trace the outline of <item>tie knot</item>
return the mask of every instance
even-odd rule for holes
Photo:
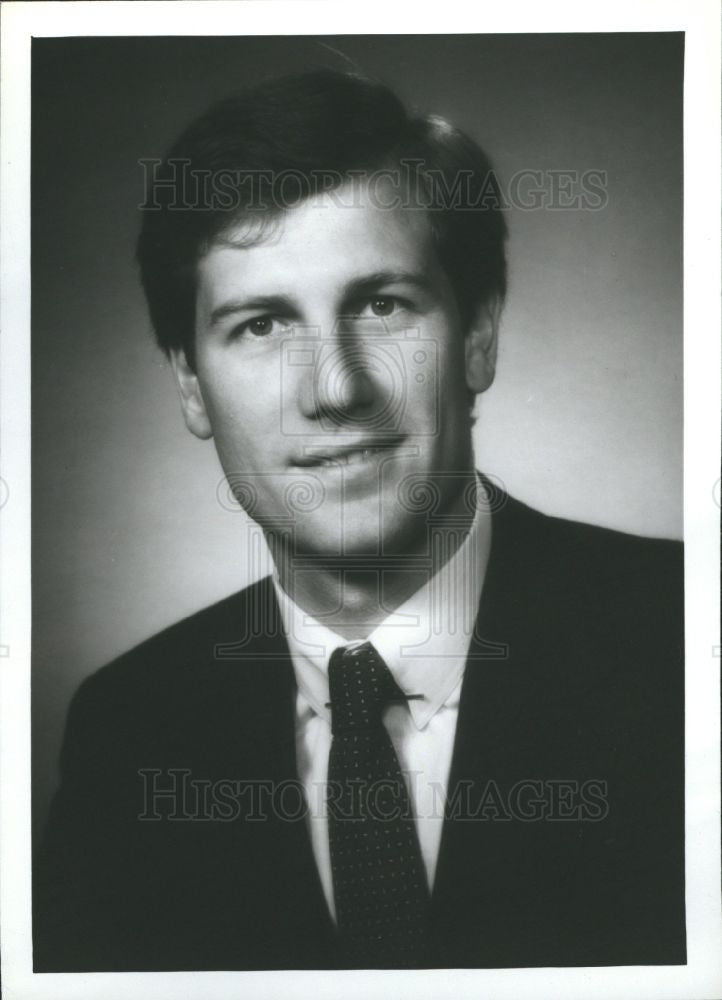
[[[383,709],[389,701],[404,699],[403,693],[396,683],[387,665],[371,643],[366,642],[360,645],[339,648],[334,651],[329,662],[329,689],[332,712],[332,728],[335,736],[342,731],[357,731],[378,725],[381,721]]]

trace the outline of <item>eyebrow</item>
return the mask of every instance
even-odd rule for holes
[[[404,271],[379,271],[350,282],[346,290],[345,298],[348,300],[363,294],[372,292],[377,288],[384,285],[403,284],[411,285],[422,291],[431,291],[432,283],[427,275],[423,273]]]
[[[270,312],[278,312],[288,310],[292,303],[291,299],[282,295],[272,295],[268,296],[255,296],[248,299],[238,299],[230,300],[212,311],[210,319],[210,326],[213,327],[228,316],[243,312],[262,310]]]
[[[364,295],[371,294],[382,286],[398,284],[410,285],[423,292],[429,292],[433,285],[428,276],[422,273],[403,271],[378,271],[351,281],[344,290],[343,301],[349,302]],[[210,327],[214,326],[230,315],[258,310],[273,312],[295,312],[298,308],[292,297],[284,295],[261,295],[243,299],[232,299],[222,304],[212,311],[210,319]]]

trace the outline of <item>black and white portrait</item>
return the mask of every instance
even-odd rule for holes
[[[173,35],[33,37],[31,54],[32,834],[32,976],[144,973],[312,974],[342,985],[350,974],[460,970],[603,970],[682,974],[690,961],[690,878],[685,859],[685,687],[685,586],[683,165],[685,31],[498,34],[469,32]]]

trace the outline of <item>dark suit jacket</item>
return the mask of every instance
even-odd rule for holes
[[[677,543],[643,539],[545,516],[504,496],[494,517],[492,546],[477,626],[463,684],[449,789],[451,804],[445,821],[432,903],[429,967],[491,967],[680,964],[685,960],[683,783],[682,554]],[[71,705],[61,760],[62,779],[35,869],[35,971],[337,968],[334,927],[327,913],[303,816],[293,803],[297,786],[294,743],[295,680],[270,581],[265,580],[160,633],[83,682]],[[149,803],[162,819],[138,819],[150,806],[143,793],[181,779],[231,782],[210,787],[228,804],[244,783],[236,805],[211,819],[195,794]]]

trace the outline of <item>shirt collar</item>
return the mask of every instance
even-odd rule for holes
[[[423,698],[407,702],[415,727],[422,729],[449,698],[462,677],[478,611],[491,542],[491,515],[486,505],[478,505],[472,525],[463,542],[430,580],[374,629],[368,638],[387,664],[400,688],[408,695],[422,694]],[[284,592],[275,569],[272,577],[299,690],[316,713],[330,723],[328,664],[332,651],[351,643],[305,612]]]

